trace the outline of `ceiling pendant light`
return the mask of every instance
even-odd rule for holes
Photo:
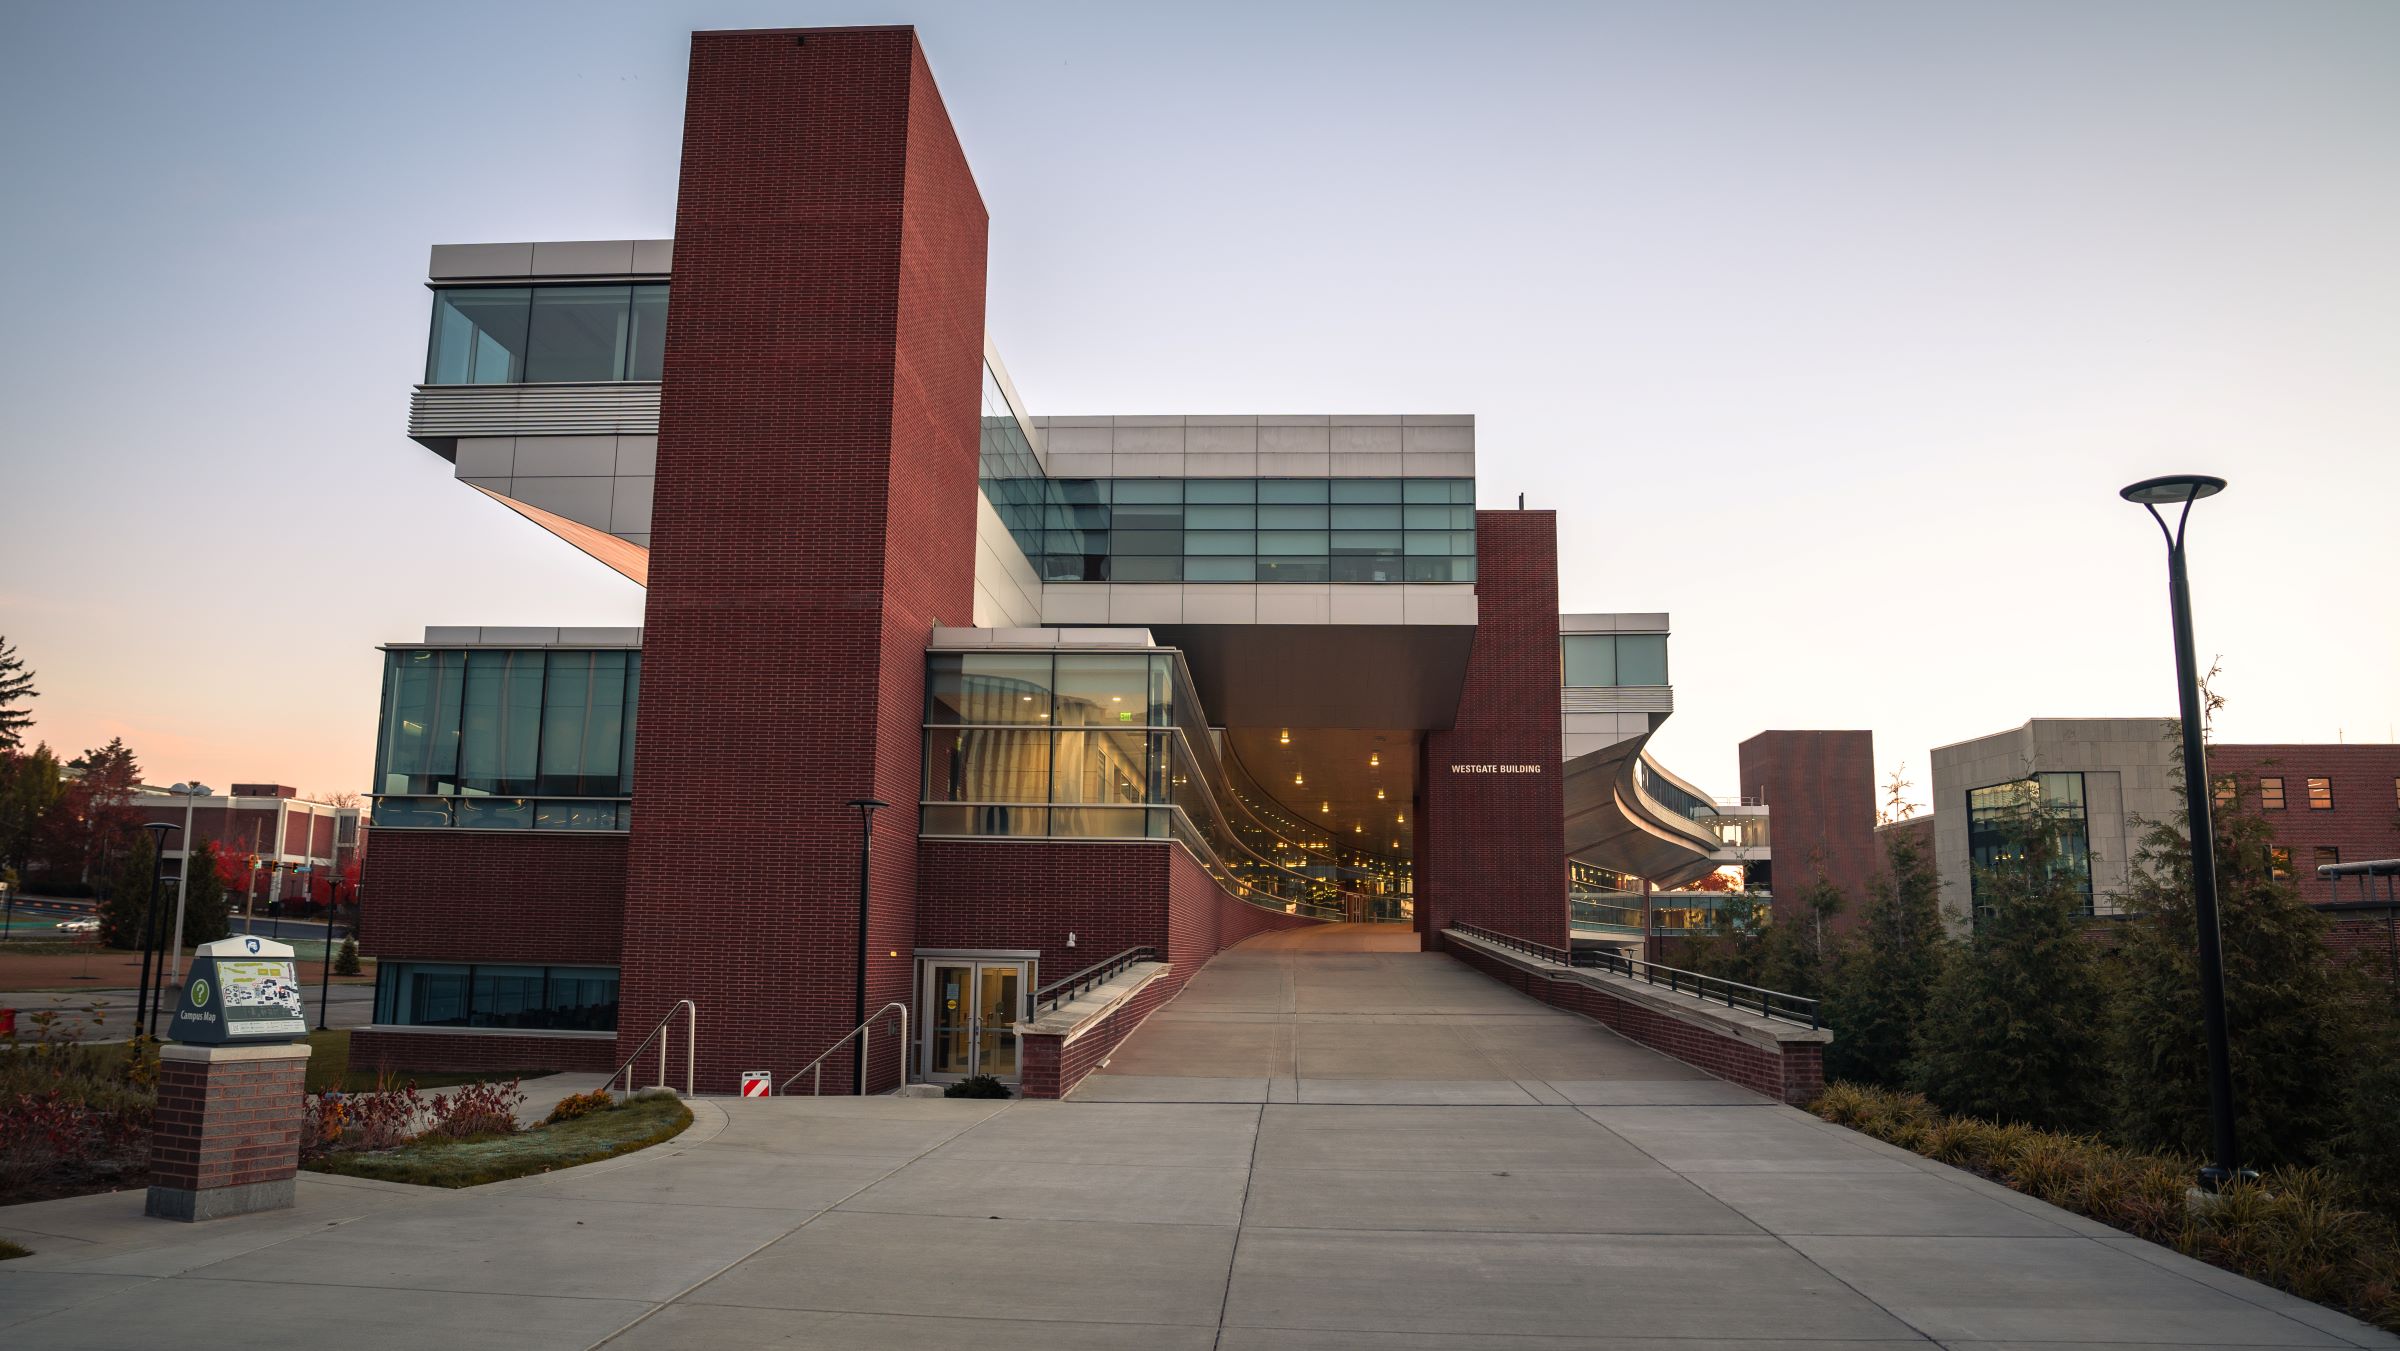
[[[1376,796],[1378,800],[1385,800],[1386,794],[1384,789],[1378,788]]]
[[[1293,781],[1295,786],[1300,786],[1304,785],[1304,778],[1301,772],[1296,770]]]
[[[1280,730],[1279,739],[1279,744],[1287,746],[1290,744],[1290,733],[1288,727]]]
[[[1329,801],[1321,801],[1320,808],[1321,814],[1330,812],[1330,806]]]
[[[1380,767],[1380,756],[1379,752],[1371,752],[1370,757],[1370,767]]]

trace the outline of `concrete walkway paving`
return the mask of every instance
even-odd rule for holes
[[[140,1219],[138,1196],[91,1197],[0,1211],[0,1232],[39,1251],[0,1266],[0,1346],[117,1349],[232,1328],[241,1347],[906,1347],[1271,1351],[1728,1351],[1732,1348],[2400,1346],[2360,1324],[1747,1094],[1524,999],[1439,956],[1313,951],[1286,943],[1238,949],[1207,970],[1067,1103],[922,1099],[702,1101],[685,1137],[620,1160],[453,1194],[307,1175],[297,1211],[193,1227]]]

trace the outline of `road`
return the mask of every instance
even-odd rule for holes
[[[58,1015],[48,1034],[61,1039],[98,1042],[124,1041],[130,1034],[137,990],[127,988],[86,991],[0,993],[0,1006],[17,1010],[18,1035],[30,1039],[37,1035],[32,1020],[35,1014],[49,1012]],[[366,983],[335,983],[326,1004],[327,1026],[338,1029],[362,1026],[372,1021],[374,987]],[[311,1027],[317,1023],[321,986],[313,982],[303,982],[303,1001]],[[168,1008],[159,1015],[156,1028],[164,1034],[174,996],[168,995]]]

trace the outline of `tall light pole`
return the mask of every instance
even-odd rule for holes
[[[2144,480],[2121,489],[2122,498],[2144,506],[2158,523],[2168,545],[2170,596],[2178,678],[2189,838],[2203,1016],[2207,1047],[2214,1161],[2199,1171],[2202,1188],[2213,1193],[2240,1176],[2226,1011],[2212,812],[2212,790],[2205,761],[2204,716],[2194,642],[2184,532],[2192,503],[2224,490],[2225,479],[2202,475],[2176,475]],[[2159,508],[2179,508],[2171,527]]]
[[[148,902],[145,908],[141,932],[142,956],[134,1022],[134,1035],[137,1040],[155,1020],[155,990],[153,984],[153,953],[158,935],[156,929],[164,840],[168,832],[178,829],[172,822],[150,822],[142,827],[152,835],[153,865]]]
[[[178,782],[168,789],[170,793],[185,797],[186,813],[183,829],[184,857],[179,868],[173,927],[169,941],[170,952],[167,985],[169,989],[178,988],[181,950],[189,874],[195,853],[192,829],[194,807],[198,798],[213,795],[213,790],[196,782]]]
[[[867,994],[871,839],[871,827],[874,812],[890,805],[880,800],[862,798],[849,800],[847,805],[859,810],[861,826],[858,884],[858,967],[855,991],[853,1033],[866,1021]],[[863,1050],[855,1053],[854,1092],[861,1097],[866,1094],[867,1066]]]

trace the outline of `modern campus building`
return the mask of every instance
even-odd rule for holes
[[[131,823],[169,822],[178,828],[165,837],[161,872],[170,882],[179,877],[189,851],[204,843],[239,863],[228,898],[236,913],[266,914],[273,903],[325,904],[337,882],[345,886],[352,867],[363,855],[367,832],[364,807],[305,799],[293,786],[262,783],[236,783],[224,792],[187,797],[159,786],[141,785],[125,801],[106,808]],[[191,826],[188,840],[181,830],[188,814]]]
[[[2122,915],[2148,823],[2182,823],[2182,774],[2172,720],[2152,717],[2035,719],[2009,730],[1933,750],[1934,806],[1932,835],[1945,909],[1964,925],[1976,900],[1977,872],[2007,846],[2002,820],[2021,804],[2036,803],[2060,819],[2067,857],[2096,919]],[[2335,945],[2400,948],[2392,905],[2346,901],[2323,868],[2400,857],[2400,745],[2382,744],[2220,744],[2209,747],[2208,768],[2220,800],[2238,800],[2258,812],[2273,830],[2277,869],[2310,903],[2337,911]],[[2348,934],[2362,924],[2374,933]]]
[[[710,32],[694,36],[674,239],[438,246],[431,253],[432,326],[408,431],[467,484],[647,588],[641,629],[435,627],[386,648],[365,945],[382,963],[375,1018],[352,1053],[398,1066],[613,1067],[684,999],[698,1005],[699,1084],[724,1092],[748,1069],[789,1075],[888,1004],[910,1012],[912,1077],[1027,1076],[1018,1034],[1045,986],[1136,949],[1168,972],[1142,999],[1163,1000],[1220,948],[1262,930],[1340,920],[1407,921],[1431,947],[1455,924],[1567,947],[1572,873],[1589,938],[1640,940],[1642,896],[1731,867],[1767,868],[1766,806],[1721,803],[1658,766],[1644,746],[1673,708],[1666,614],[1561,615],[1554,512],[1478,509],[1476,424],[1468,415],[1050,416],[1023,401],[985,334],[986,210],[911,29]],[[1815,733],[1759,748],[1760,784],[1829,775]],[[1837,770],[1871,813],[1864,759]],[[865,1082],[890,1087],[899,1061],[876,1054]],[[846,1052],[824,1082],[851,1086]]]

